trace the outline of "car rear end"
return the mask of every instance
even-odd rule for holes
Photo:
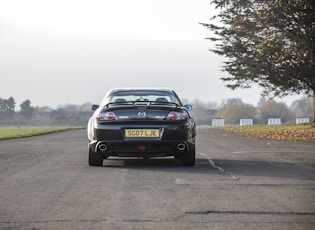
[[[142,158],[173,156],[180,159],[185,159],[185,156],[194,154],[195,144],[195,124],[193,118],[191,118],[186,108],[180,104],[178,97],[176,100],[168,98],[168,101],[159,101],[159,95],[163,97],[163,93],[159,92],[154,101],[151,96],[147,102],[142,97],[142,101],[133,100],[128,102],[124,98],[118,98],[114,102],[108,101],[102,106],[97,109],[89,121],[88,129],[89,141],[89,147],[92,154],[99,155],[100,158],[105,159],[111,156],[124,157],[144,157]],[[194,164],[191,159],[188,165]],[[119,101],[118,99],[124,99]]]

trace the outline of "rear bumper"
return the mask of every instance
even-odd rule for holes
[[[93,129],[93,140],[89,140],[89,144],[92,151],[101,155],[105,158],[110,156],[127,157],[152,157],[175,156],[180,156],[190,151],[190,149],[195,145],[195,127],[184,124],[173,126],[154,126],[146,127],[144,128],[160,129],[160,137],[152,138],[128,138],[124,136],[124,128],[136,128],[140,129],[145,127],[137,126],[120,127],[118,126],[98,126]]]
[[[105,158],[110,156],[129,157],[152,157],[175,156],[180,156],[190,151],[195,146],[195,137],[196,129],[193,123],[186,122],[177,122],[179,123],[165,124],[138,124],[119,124],[111,125],[98,123],[88,127],[89,137],[89,145],[91,150],[96,153],[101,155]],[[125,137],[125,129],[160,129],[160,137],[145,137],[131,138]]]
[[[147,156],[152,157],[175,156],[179,156],[183,154],[188,152],[193,147],[194,143],[186,142],[188,141],[182,141],[174,140],[172,141],[95,141],[90,143],[90,147],[92,151],[100,154],[106,157],[112,156],[127,157],[140,157]]]

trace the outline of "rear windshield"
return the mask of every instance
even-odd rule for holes
[[[162,91],[144,91],[137,90],[133,91],[121,91],[115,92],[109,95],[103,100],[102,105],[103,106],[104,106],[109,103],[118,103],[131,102],[140,101],[159,102],[166,103],[170,102],[171,103],[175,103],[179,105],[181,105],[181,103],[177,97],[174,94]]]

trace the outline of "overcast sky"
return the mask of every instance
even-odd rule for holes
[[[198,22],[208,22],[215,12],[209,0],[27,0],[0,0],[0,97],[7,98],[11,96],[15,98],[18,106],[23,100],[30,99],[33,106],[49,106],[54,107],[67,104],[81,104],[86,102],[99,103],[109,89],[115,87],[164,87],[173,88],[181,98],[190,100],[199,99],[204,102],[215,102],[219,103],[224,99],[237,97],[248,103],[256,105],[260,97],[261,90],[256,87],[250,89],[233,91],[225,87],[224,82],[218,79],[228,74],[221,71],[223,58],[212,53],[208,50],[213,44],[205,38],[210,36],[210,32]],[[288,105],[299,96],[285,98]]]

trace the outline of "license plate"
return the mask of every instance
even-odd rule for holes
[[[125,132],[125,137],[158,137],[160,136],[160,132],[159,129],[126,129]]]

